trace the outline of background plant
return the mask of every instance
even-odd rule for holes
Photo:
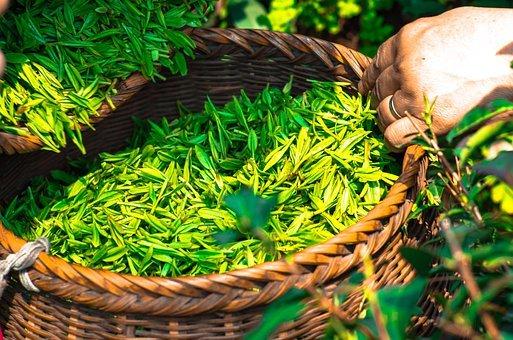
[[[357,49],[372,57],[381,43],[401,28],[405,24],[417,18],[424,16],[436,15],[454,7],[466,5],[497,7],[513,7],[513,1],[509,0],[339,0],[220,0],[217,8],[218,24],[224,27],[263,28],[292,33],[301,33],[343,43]],[[213,19],[212,24],[217,23]]]

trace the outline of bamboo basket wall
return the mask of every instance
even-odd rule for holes
[[[413,269],[397,253],[402,245],[413,246],[431,237],[435,230],[431,224],[419,220],[403,228],[418,191],[424,186],[427,161],[421,148],[412,145],[404,155],[402,174],[383,201],[359,222],[325,243],[311,247],[295,255],[292,264],[278,261],[224,274],[193,277],[161,278],[138,277],[85,268],[42,253],[28,274],[40,293],[27,292],[13,276],[0,302],[0,324],[7,339],[106,339],[113,338],[238,339],[259,323],[264,307],[293,287],[318,286],[329,295],[355,271],[360,269],[364,248],[372,254],[377,270],[374,280],[379,286],[406,283],[414,277]],[[120,84],[115,102],[118,108],[112,112],[104,105],[94,131],[84,131],[84,139],[89,155],[120,149],[132,132],[132,114],[145,119],[176,115],[175,105],[177,101],[194,110],[200,110],[207,95],[217,104],[226,103],[242,89],[255,96],[265,85],[282,86],[294,75],[294,92],[298,93],[308,88],[307,79],[346,81],[355,86],[369,62],[367,57],[342,46],[304,36],[251,30],[196,29],[187,32],[197,43],[197,58],[189,62],[189,74],[184,77],[172,76],[165,82],[152,84],[136,74]],[[3,151],[14,155],[0,155],[0,202],[5,202],[24,189],[32,178],[66,166],[66,158],[79,156],[76,148],[70,147],[58,154],[44,151],[18,154],[40,148],[37,139],[17,137],[1,134],[0,141]],[[309,301],[303,313],[296,321],[283,325],[275,337],[281,339],[314,339],[322,337],[328,314],[313,301]],[[25,242],[0,225],[0,258],[17,251]],[[422,298],[418,301],[426,313],[417,322],[416,333],[427,333],[437,311],[428,299]],[[341,306],[348,316],[356,318],[362,308],[362,289],[358,287]]]

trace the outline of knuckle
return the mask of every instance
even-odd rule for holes
[[[468,13],[469,11],[473,11],[477,8],[476,7],[470,6],[459,6],[461,7],[457,7],[443,13],[440,15],[449,15],[454,14],[459,15],[463,13]]]
[[[392,59],[395,54],[396,48],[396,40],[395,36],[390,38],[382,44],[378,49],[374,58],[375,62],[375,66],[382,69],[388,66]]]
[[[410,64],[406,59],[405,61],[404,59],[400,61],[395,63],[393,66],[394,70],[399,76],[399,77],[403,77],[407,76],[412,69]]]
[[[377,66],[381,64],[383,59],[383,45],[378,48],[378,49],[375,56],[373,65],[371,66]]]
[[[411,43],[411,39],[417,39],[418,36],[433,27],[433,23],[431,18],[420,18],[413,22],[406,25],[398,31],[398,38],[400,43]]]
[[[374,56],[374,61],[372,67],[378,69],[383,65],[384,55],[383,46],[381,46],[377,51],[375,57]]]
[[[398,35],[399,41],[402,42],[405,40],[408,40],[413,38],[417,31],[417,28],[415,22],[406,25],[399,30]]]
[[[388,145],[392,148],[393,151],[396,151],[401,148],[402,145],[401,140],[402,139],[400,134],[395,127],[396,126],[390,125],[385,129],[384,136]]]
[[[409,87],[417,88],[421,86],[425,83],[425,78],[426,66],[415,57],[407,57],[393,65],[395,73],[398,79],[400,79],[401,83]]]
[[[364,76],[360,81],[358,85],[358,89],[360,93],[365,94],[367,94],[368,93],[370,89],[368,76],[364,75]]]

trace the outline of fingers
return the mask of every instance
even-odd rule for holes
[[[403,117],[397,116],[396,116],[391,107],[391,105],[392,95],[389,95],[384,99],[380,102],[377,109],[378,117],[380,124],[383,128],[381,129],[383,130],[391,124],[401,118]]]
[[[358,85],[359,92],[363,94],[367,94],[374,86],[377,79],[381,73],[385,69],[393,64],[396,54],[396,46],[395,35],[384,42],[380,47],[372,63],[365,71],[363,75],[361,80]]]
[[[405,110],[412,115],[417,116],[423,112],[424,108],[424,104],[423,99],[422,92],[408,92],[401,89],[393,94],[393,106],[397,114],[398,118],[406,117]]]
[[[423,132],[428,128],[424,121],[415,117],[411,117],[412,121],[409,117],[404,117],[394,122],[387,127],[384,134],[387,142],[392,148],[397,150],[401,149],[407,145],[410,144],[413,139],[419,135],[419,127]]]
[[[413,94],[411,95],[403,90],[399,90],[394,93],[385,97],[379,104],[377,108],[378,119],[380,123],[385,129],[394,122],[406,116],[405,111],[414,116],[419,116],[423,109],[423,103],[421,98]]]
[[[376,80],[375,85],[373,89],[373,95],[379,100],[377,101],[381,101],[386,97],[393,94],[400,89],[401,82],[400,81],[399,75],[396,71],[393,65],[383,70]]]
[[[9,4],[9,1],[7,0],[0,0],[0,13],[2,13],[6,11]]]

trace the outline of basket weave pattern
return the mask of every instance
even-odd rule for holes
[[[0,301],[0,324],[5,328],[7,338],[92,338],[141,337],[184,339],[239,338],[260,321],[263,308],[292,287],[318,286],[323,288],[329,296],[353,271],[360,269],[363,255],[372,254],[377,270],[375,280],[378,286],[408,282],[414,275],[412,269],[398,254],[399,247],[406,244],[413,246],[432,236],[433,228],[429,223],[414,222],[406,231],[402,230],[417,194],[425,184],[427,160],[421,147],[413,146],[406,151],[403,162],[403,172],[384,200],[359,222],[326,242],[306,249],[292,257],[292,262],[277,261],[227,273],[203,276],[170,278],[138,277],[85,268],[42,253],[28,276],[41,293],[27,293],[14,278]],[[369,62],[367,57],[342,46],[304,36],[252,30],[195,29],[188,32],[197,43],[197,58],[189,63],[189,74],[184,77],[171,76],[165,83],[152,84],[136,74],[121,84],[114,102],[118,108],[112,111],[107,105],[102,106],[93,131],[84,131],[84,140],[89,155],[93,156],[99,152],[119,150],[132,132],[132,115],[144,118],[174,117],[177,113],[175,108],[177,100],[192,110],[200,110],[207,95],[217,104],[226,103],[243,88],[253,97],[267,85],[282,86],[294,75],[293,92],[298,93],[308,88],[308,79],[345,81],[355,86]],[[65,167],[67,157],[78,157],[78,151],[71,146],[58,154],[43,151],[21,154],[41,147],[34,140],[2,134],[0,140],[2,151],[13,155],[0,157],[0,202],[5,202],[25,188],[31,178]],[[311,300],[303,315],[296,321],[282,326],[276,338],[316,338],[321,337],[328,315]],[[0,257],[16,251],[25,243],[0,225]],[[356,289],[341,307],[351,317],[356,317],[362,308],[362,289]],[[436,313],[426,299],[421,303],[425,311]]]

